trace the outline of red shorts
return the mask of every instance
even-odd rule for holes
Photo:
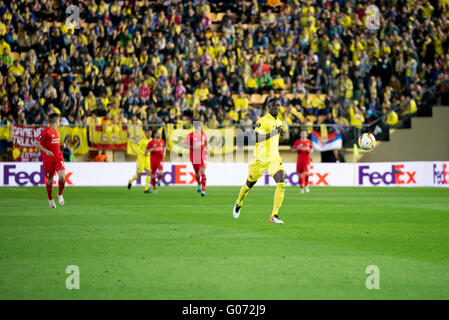
[[[302,174],[300,173],[308,172],[309,170],[309,161],[298,161],[297,164],[296,168],[296,172]]]
[[[202,168],[206,168],[206,163],[207,162],[203,161],[199,164],[194,164],[192,161],[193,170],[194,168],[195,173],[199,173],[197,172]]]
[[[161,160],[151,160],[151,173],[154,174],[159,170],[160,171],[164,170],[163,169],[163,161]]]
[[[59,158],[43,160],[43,164],[44,174],[47,179],[53,177],[55,173],[61,171],[61,170],[65,170],[64,161],[62,157]]]

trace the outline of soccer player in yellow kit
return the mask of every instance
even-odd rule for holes
[[[256,145],[253,159],[249,163],[248,177],[246,183],[241,187],[239,195],[233,209],[233,215],[236,220],[239,217],[241,208],[244,200],[248,193],[255,184],[259,178],[267,172],[273,177],[277,184],[274,196],[274,203],[271,215],[269,219],[270,223],[284,223],[279,219],[278,214],[279,208],[281,207],[284,196],[285,182],[285,169],[281,162],[281,158],[279,154],[279,137],[283,135],[283,128],[282,121],[277,118],[280,108],[280,101],[276,98],[272,98],[267,101],[269,112],[257,121],[255,131]]]
[[[132,185],[132,182],[136,180],[141,176],[143,171],[145,171],[146,176],[144,193],[150,193],[149,183],[151,178],[150,171],[150,155],[145,156],[146,149],[149,142],[151,138],[151,132],[149,129],[145,129],[145,137],[140,140],[136,151],[137,155],[137,172],[128,183],[128,189],[130,189]]]

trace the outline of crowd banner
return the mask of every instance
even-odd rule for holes
[[[145,136],[142,125],[140,124],[128,124],[127,127],[127,133],[126,146],[127,154],[132,155],[137,155],[136,151],[138,147],[139,143],[139,141],[145,137]]]
[[[327,130],[320,132],[313,130],[311,134],[312,145],[314,150],[322,152],[323,151],[328,151],[342,148],[342,137],[341,133],[337,132],[327,133]]]
[[[312,163],[310,168],[309,185],[323,187],[333,186],[370,187],[449,187],[449,162],[435,161],[437,162],[396,162],[374,163]],[[135,174],[136,162],[108,162],[104,163],[92,162],[66,162],[66,186],[126,186],[130,177]],[[0,186],[44,186],[44,176],[42,163],[38,162],[21,163],[17,162],[0,163]],[[209,162],[207,166],[207,177],[209,186],[240,186],[244,184],[247,178],[248,170],[248,162]],[[195,187],[196,183],[194,171],[190,162],[165,162],[162,180],[162,185],[190,186]],[[285,181],[288,186],[298,186],[299,181],[295,163],[284,163],[286,171]],[[275,186],[274,180],[266,174],[258,182],[256,186]],[[144,186],[145,177],[141,177],[136,181],[138,185]],[[54,179],[55,183],[59,179]]]
[[[22,125],[18,125],[14,124],[12,128],[12,137],[13,147],[12,154],[14,161],[21,162],[36,162],[41,161],[41,152],[35,146],[36,139],[45,128],[46,127],[38,127]]]
[[[75,127],[63,126],[58,128],[58,130],[60,137],[61,144],[65,143],[70,146],[75,154],[87,154],[89,150],[88,144],[87,133],[87,129],[82,127]]]
[[[119,123],[120,124],[113,124],[97,125],[93,124],[89,126],[89,136],[91,144],[91,147],[100,149],[111,150],[123,150],[127,149],[127,125]]]

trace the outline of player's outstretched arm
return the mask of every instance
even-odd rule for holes
[[[35,144],[36,148],[37,148],[41,151],[45,153],[49,156],[50,156],[50,157],[54,155],[51,151],[43,147],[39,142],[40,141],[36,141]]]

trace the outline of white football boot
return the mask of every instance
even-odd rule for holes
[[[235,203],[233,210],[233,216],[236,220],[237,219],[239,218],[241,206],[239,206],[236,204]]]
[[[50,209],[51,208],[56,208],[56,204],[55,204],[54,200],[49,200]]]
[[[309,189],[306,185],[305,190],[305,192],[308,193],[311,191]]]
[[[62,195],[58,195],[59,204],[62,205],[64,205],[64,199]]]
[[[272,223],[281,224],[285,223],[282,220],[281,221],[277,215],[274,216],[271,216],[269,219],[269,221]]]

